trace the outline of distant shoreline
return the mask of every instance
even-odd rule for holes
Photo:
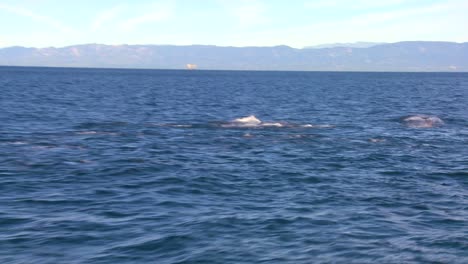
[[[259,47],[224,47],[204,45],[177,46],[173,45],[111,45],[91,44],[71,46],[60,48],[35,48],[13,47],[0,49],[0,65],[11,66],[20,66],[89,68],[160,69],[186,69],[188,65],[196,70],[265,71],[288,71],[375,72],[468,72],[468,43],[417,41],[408,41],[403,42],[380,44],[365,48],[361,47],[346,47],[308,48],[298,49],[287,46]]]

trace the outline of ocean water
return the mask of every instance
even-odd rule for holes
[[[1,67],[0,73],[0,263],[468,263],[468,73],[346,73],[324,72],[253,72],[22,68]],[[404,119],[413,115],[427,115],[440,118],[443,123],[427,127],[411,126]],[[250,115],[259,121],[249,123],[232,121]]]

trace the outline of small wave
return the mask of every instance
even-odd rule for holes
[[[336,126],[327,124],[323,125],[319,125],[305,124],[306,125],[302,125],[299,127],[306,128],[333,128]]]
[[[189,128],[193,127],[193,125],[187,124],[168,124],[163,126],[178,128]]]
[[[96,131],[80,131],[75,133],[78,135],[110,135],[114,136],[119,134],[118,133],[112,132]]]
[[[303,134],[296,134],[294,135],[289,135],[288,138],[293,139],[303,139],[315,137],[313,135]]]
[[[84,135],[89,135],[96,134],[99,132],[93,131],[80,131],[82,132],[78,132],[75,134]]]
[[[370,137],[369,142],[374,143],[378,143],[387,141],[385,140],[387,139],[378,138],[371,138]]]
[[[245,138],[250,138],[254,137],[254,135],[250,133],[246,133],[242,136]]]
[[[178,128],[190,128],[194,126],[195,125],[189,124],[181,124],[165,123],[150,123],[149,126],[163,127]]]
[[[29,143],[25,141],[12,141],[10,142],[6,142],[7,144],[12,145],[25,145]]]
[[[76,126],[77,129],[82,129],[109,128],[124,127],[129,125],[129,123],[122,121],[104,121],[102,122],[85,122],[81,123]]]
[[[59,146],[51,145],[35,145],[37,146],[32,146],[31,149],[40,150],[46,150],[57,149],[61,148]]]
[[[92,161],[84,159],[83,160],[73,161],[64,161],[64,164],[69,165],[76,165],[85,164],[92,163]]]

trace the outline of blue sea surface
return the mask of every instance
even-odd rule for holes
[[[468,263],[468,73],[394,73],[197,71],[37,68],[0,67],[0,263]],[[406,126],[405,117],[419,114],[436,116],[443,120],[443,125],[423,128]],[[253,114],[266,125],[244,125],[230,121]]]

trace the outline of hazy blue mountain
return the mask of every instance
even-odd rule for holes
[[[161,45],[107,45],[93,44],[79,45],[60,48],[35,48],[13,47],[0,49],[0,65],[19,66],[96,67],[131,68],[184,69],[187,64],[196,64],[199,69],[244,70],[296,70],[345,71],[468,71],[468,43],[438,42],[429,42],[411,41],[377,45],[366,48],[338,47],[329,48],[297,49],[286,46],[264,47],[224,47],[200,45],[183,46]]]
[[[305,47],[306,48],[330,48],[341,47],[360,48],[367,48],[378,45],[384,44],[386,43],[378,42],[355,42],[351,43],[341,43],[323,44]]]

